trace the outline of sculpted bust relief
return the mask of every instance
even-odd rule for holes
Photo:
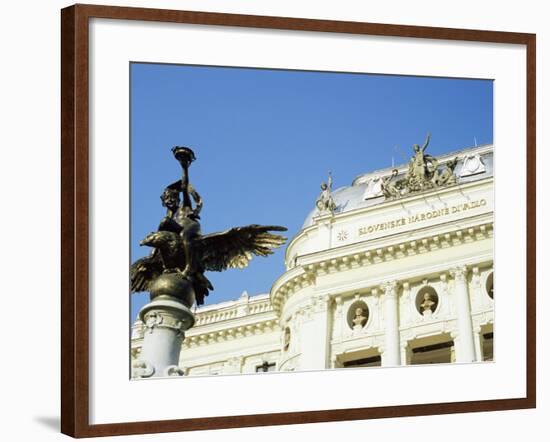
[[[357,307],[355,310],[355,315],[352,321],[354,330],[355,329],[359,329],[364,327],[366,323],[368,318],[367,319],[366,313],[362,307]]]
[[[431,294],[427,291],[424,295],[423,301],[421,305],[420,306],[422,309],[422,314],[424,315],[428,315],[432,314],[435,309],[436,302],[432,300]]]

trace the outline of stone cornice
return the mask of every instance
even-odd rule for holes
[[[488,184],[492,184],[494,178],[492,176],[478,180],[435,189],[428,191],[419,193],[415,193],[405,197],[394,200],[384,201],[379,204],[355,208],[355,209],[339,213],[322,215],[315,218],[315,223],[303,229],[289,241],[285,253],[285,261],[289,263],[290,254],[293,249],[295,244],[303,238],[308,236],[310,232],[314,232],[318,230],[318,224],[328,223],[332,224],[336,224],[357,218],[358,215],[362,216],[368,216],[372,213],[381,210],[389,210],[396,206],[402,206],[407,204],[416,200],[425,200],[436,195],[439,199],[443,198],[447,194],[457,192],[462,193],[469,189]]]
[[[456,280],[464,282],[466,279],[468,270],[467,266],[458,266],[451,268],[449,271],[452,277]]]
[[[334,249],[309,255],[310,259],[283,274],[274,284],[271,291],[271,300],[274,310],[280,315],[282,307],[288,298],[301,289],[314,284],[317,277],[346,270],[369,266],[384,262],[395,260],[449,247],[454,247],[466,243],[492,238],[493,234],[493,221],[475,224],[441,233],[429,234],[404,241],[377,246],[376,242],[366,241],[349,246],[341,247],[337,256]]]
[[[298,257],[298,267],[306,267],[312,263],[328,259],[336,258],[349,255],[358,250],[363,250],[367,247],[374,249],[382,249],[386,247],[398,245],[406,242],[421,241],[429,237],[442,236],[455,230],[457,224],[456,220],[451,220],[443,223],[422,227],[417,229],[413,232],[408,231],[404,232],[393,233],[373,239],[367,239],[324,250],[302,255]],[[461,218],[460,221],[461,229],[466,231],[470,228],[475,228],[482,225],[492,224],[494,216],[492,211],[487,213]]]

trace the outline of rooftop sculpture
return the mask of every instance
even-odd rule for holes
[[[388,199],[393,199],[401,197],[411,193],[415,193],[449,185],[456,184],[457,180],[454,170],[458,162],[458,157],[439,165],[437,158],[425,153],[430,141],[430,134],[428,134],[423,145],[413,144],[414,155],[410,158],[408,170],[403,178],[395,180],[398,174],[398,170],[394,169],[391,176],[383,178],[381,186],[384,196]]]
[[[321,185],[321,192],[319,196],[316,201],[316,206],[320,214],[329,213],[333,213],[336,208],[336,205],[332,196],[332,179],[331,172],[328,172],[328,178],[327,183],[323,182]]]

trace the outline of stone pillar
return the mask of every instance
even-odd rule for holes
[[[384,283],[381,287],[384,293],[385,329],[385,339],[384,352],[382,356],[382,366],[395,366],[401,364],[401,347],[400,349],[398,302],[397,285],[398,284],[394,281]]]
[[[483,361],[482,339],[483,339],[481,335],[481,328],[482,327],[478,326],[474,328],[474,336],[475,350],[476,360],[479,361]]]
[[[409,346],[407,341],[403,342],[401,342],[401,364],[404,365],[410,365],[411,361],[412,352]]]
[[[451,363],[455,363],[457,361],[456,358],[456,348],[457,344],[456,337],[457,337],[456,333],[452,332],[451,331],[451,336],[453,340],[453,345],[450,350],[450,361]]]
[[[301,335],[300,340],[301,345],[300,352],[300,369],[309,370],[316,370],[330,368],[330,362],[329,351],[331,336],[330,325],[329,308],[330,300],[329,296],[315,297],[311,304],[305,309],[300,330]]]
[[[160,275],[152,284],[150,290],[151,301],[140,310],[139,317],[144,325],[143,342],[139,359],[132,364],[132,378],[139,378],[175,376],[181,376],[185,373],[178,365],[181,348],[184,337],[184,332],[194,325],[195,319],[189,307],[193,304],[195,297],[191,283],[176,272]]]
[[[139,378],[150,377],[183,376],[183,370],[178,367],[179,357],[184,336],[184,332],[194,324],[194,317],[190,309],[176,298],[170,297],[160,297],[145,305],[138,314],[144,325],[143,343],[139,359],[133,363],[133,377]]]
[[[343,307],[343,300],[341,296],[337,296],[335,299],[335,312],[334,316],[335,320],[334,331],[335,329],[336,334],[335,338],[337,338],[338,342],[342,342],[344,334],[344,330],[347,324]]]
[[[474,339],[473,332],[470,303],[467,281],[467,270],[466,266],[462,266],[451,269],[450,272],[454,279],[455,283],[455,295],[457,314],[459,344],[457,349],[456,362],[473,362],[476,360]]]

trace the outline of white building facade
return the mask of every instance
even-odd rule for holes
[[[357,177],[351,185],[330,193],[331,210],[313,209],[299,233],[289,242],[286,252],[286,271],[273,284],[270,293],[251,297],[244,293],[238,300],[209,305],[196,310],[196,325],[187,332],[178,363],[186,375],[205,375],[440,363],[493,361],[494,325],[493,260],[493,145],[486,145],[454,152],[429,161],[438,171],[432,170],[430,180],[444,182],[410,193],[401,185],[412,172],[413,162],[396,168],[376,171]],[[133,326],[132,358],[138,357],[146,326],[138,320]],[[450,180],[446,169],[454,174]]]

